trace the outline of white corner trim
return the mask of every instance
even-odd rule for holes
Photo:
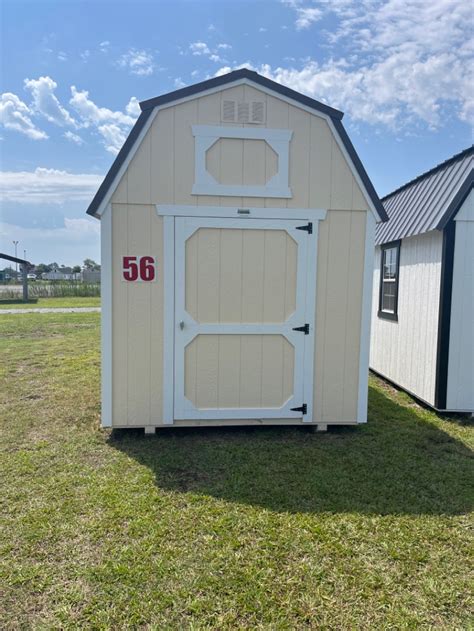
[[[254,128],[202,125],[192,125],[192,132],[195,139],[195,180],[191,194],[198,195],[265,197],[291,198],[292,194],[289,185],[289,144],[293,131],[286,129]],[[206,169],[206,153],[220,138],[249,139],[256,139],[265,141],[274,150],[278,157],[278,172],[264,185],[259,186],[251,185],[227,185],[218,183]]]
[[[221,218],[237,218],[241,220],[256,219],[299,219],[303,221],[320,221],[325,219],[327,213],[327,209],[295,208],[278,208],[244,207],[199,206],[189,205],[164,205],[159,204],[155,205],[158,216],[177,216],[198,217]]]
[[[101,294],[101,427],[111,427],[113,423],[112,378],[112,355],[113,351],[112,344],[112,210],[109,203],[101,217],[101,267],[102,271]]]
[[[173,216],[165,216],[163,219],[163,237],[164,251],[163,255],[164,273],[164,303],[163,342],[163,424],[168,425],[174,423],[174,317],[175,291],[175,221]]]
[[[363,282],[363,289],[361,315],[360,346],[359,351],[359,377],[357,419],[358,424],[367,422],[368,393],[369,360],[370,344],[371,312],[372,308],[373,282],[374,255],[375,245],[375,219],[373,213],[366,213],[366,225]]]

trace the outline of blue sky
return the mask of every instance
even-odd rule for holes
[[[89,2],[66,0],[58,2],[3,0],[1,27],[2,66],[0,92],[1,210],[0,251],[12,252],[12,239],[19,239],[19,254],[26,248],[29,261],[77,264],[87,257],[99,259],[99,222],[84,215],[88,204],[138,114],[137,102],[245,65],[345,112],[344,123],[380,196],[469,145],[472,141],[471,123],[474,115],[472,3],[461,0],[322,0],[179,2],[100,0]]]

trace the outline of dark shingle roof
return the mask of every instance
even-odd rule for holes
[[[216,77],[139,103],[142,111],[123,146],[112,165],[87,210],[88,214],[95,215],[122,165],[125,161],[139,135],[146,123],[154,108],[213,88],[222,86],[240,79],[248,79],[259,85],[296,101],[306,106],[329,116],[347,151],[359,175],[376,210],[382,221],[386,221],[388,218],[381,202],[341,122],[343,116],[342,112],[271,80],[247,68],[243,68],[218,77]]]
[[[389,221],[383,224],[379,224],[376,229],[376,243],[379,244],[436,230],[442,230],[450,219],[457,211],[464,200],[473,183],[474,170],[474,147],[471,146],[397,189],[382,199],[385,208],[389,217]]]

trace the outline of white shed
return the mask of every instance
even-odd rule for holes
[[[370,365],[372,370],[399,386],[439,411],[474,413],[474,195],[472,191],[474,179],[474,150],[472,146],[401,187],[383,199],[389,221],[377,227],[374,277]]]
[[[322,430],[329,424],[353,424],[366,422],[370,311],[375,223],[387,216],[341,123],[342,113],[248,70],[242,69],[141,103],[142,113],[87,211],[101,220],[102,268],[102,426],[143,427],[150,433],[158,427],[205,425],[313,424]]]

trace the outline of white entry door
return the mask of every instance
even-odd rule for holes
[[[311,283],[315,284],[314,269],[308,269],[315,260],[316,242],[311,223],[305,224],[302,220],[230,218],[177,217],[175,225],[175,368],[174,419],[239,419],[300,418],[311,422],[312,406],[314,338],[314,293],[306,290]]]

